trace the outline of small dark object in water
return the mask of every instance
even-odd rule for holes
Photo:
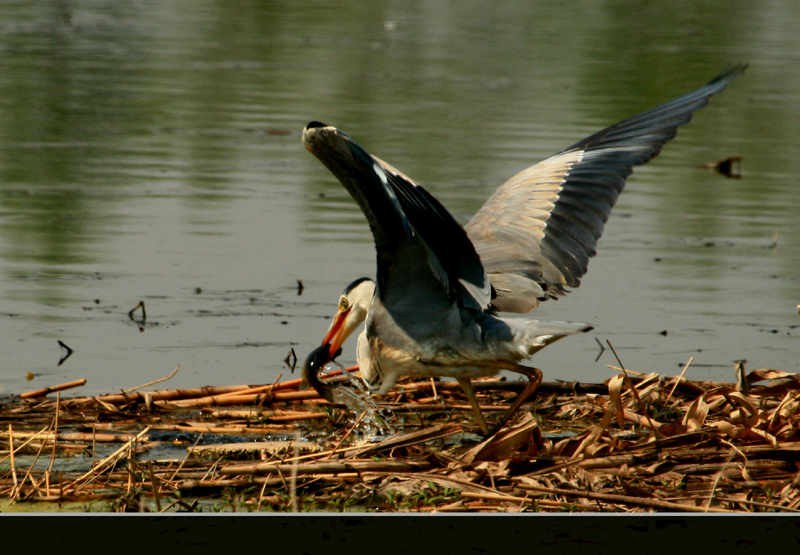
[[[712,164],[708,164],[707,167],[721,174],[731,178],[741,178],[741,156],[734,156],[717,162]]]
[[[146,320],[146,315],[145,306],[143,301],[139,301],[139,302],[134,308],[129,311],[128,316],[132,321],[136,321],[134,317],[134,313],[137,309],[141,309],[142,317],[141,321],[143,324]]]
[[[330,402],[333,402],[333,386],[324,383],[319,380],[318,375],[319,371],[328,363],[332,360],[330,356],[330,344],[323,344],[315,349],[309,354],[304,363],[302,369],[302,377],[304,385],[313,387],[321,396]]]
[[[57,365],[57,366],[61,366],[73,353],[74,351],[68,346],[60,340],[57,340],[60,347],[66,351],[66,352],[59,361]]]
[[[296,366],[297,360],[298,360],[295,352],[293,348],[290,348],[290,352],[286,355],[288,356],[284,359],[285,364],[290,368],[292,373],[293,373]]]
[[[146,315],[145,306],[143,301],[139,301],[137,305],[129,311],[128,315],[130,320],[136,323],[140,332],[144,332],[146,328],[145,324],[146,322]],[[141,320],[135,320],[134,313],[137,309],[141,309],[142,316]]]

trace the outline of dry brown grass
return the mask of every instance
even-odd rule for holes
[[[57,399],[35,396],[0,405],[5,445],[0,457],[0,496],[18,503],[78,503],[83,510],[118,511],[399,511],[480,512],[555,511],[614,512],[800,512],[800,376],[763,368],[743,375],[738,384],[691,381],[678,377],[621,374],[604,384],[545,383],[512,424],[487,441],[480,441],[469,407],[455,382],[407,382],[380,400],[390,427],[400,431],[377,440],[365,438],[366,418],[319,399],[314,391],[298,391],[299,379],[260,387],[237,386],[66,398],[56,385]],[[523,383],[489,379],[474,383],[489,419],[500,414]]]

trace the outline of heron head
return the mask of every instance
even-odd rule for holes
[[[303,385],[313,387],[321,396],[333,403],[333,386],[324,383],[317,377],[320,371],[340,354],[342,344],[365,319],[375,290],[375,282],[368,278],[359,278],[346,287],[340,298],[337,312],[321,345],[313,350],[307,357],[302,368],[302,375]]]
[[[366,319],[369,307],[375,292],[375,282],[368,278],[359,278],[347,286],[340,297],[337,312],[323,341],[323,346],[328,346],[330,360],[334,359],[341,351],[341,347],[344,342]]]
[[[333,127],[317,121],[312,121],[303,129],[302,142],[307,150],[316,156],[338,177],[346,177],[346,167],[352,165],[351,139],[344,133]]]

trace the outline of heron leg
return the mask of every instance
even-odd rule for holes
[[[529,397],[536,391],[543,381],[543,373],[537,368],[531,368],[519,365],[504,366],[505,369],[520,373],[528,376],[529,380],[522,392],[517,397],[512,405],[508,410],[495,425],[486,437],[490,437],[497,433],[502,427],[514,414]]]
[[[456,378],[459,384],[466,395],[472,406],[477,420],[482,432],[484,435],[488,433],[488,427],[478,404],[473,386],[469,378]]]

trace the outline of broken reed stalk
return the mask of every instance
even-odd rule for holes
[[[380,473],[390,473],[423,471],[432,468],[432,464],[425,461],[406,461],[388,460],[384,461],[362,460],[349,460],[345,462],[336,462],[324,461],[299,464],[263,463],[240,465],[230,465],[219,469],[219,475],[262,475],[276,472],[281,473],[292,472],[295,467],[299,475],[316,474],[360,474],[365,472]]]
[[[135,321],[134,314],[136,310],[141,308],[142,316],[142,322],[146,322],[146,316],[145,305],[144,301],[139,301],[138,304],[129,311],[128,314],[130,320]]]
[[[292,510],[296,513],[299,512],[297,496],[297,481],[299,470],[299,464],[296,459],[299,454],[299,445],[300,437],[299,432],[295,432],[294,451],[293,455],[295,460],[291,465],[290,492],[290,497]]]
[[[264,482],[260,491],[257,506],[256,508],[257,512],[260,512],[262,504],[265,498],[265,492],[267,487],[268,481],[264,479]]]
[[[25,441],[14,449],[11,449],[9,455],[1,459],[0,458],[0,463],[3,463],[8,458],[13,456],[17,452],[24,448],[44,433],[48,433],[52,427],[52,420],[51,424],[47,427],[33,434],[30,434],[26,432],[12,432],[12,423],[9,423],[9,430],[10,444],[12,443],[10,438],[16,437],[21,439],[27,437]]]
[[[519,506],[517,511],[520,512],[525,505],[535,505],[548,506],[552,508],[563,509],[568,509],[575,504],[560,501],[556,501],[526,497],[522,497],[499,493],[489,493],[461,492],[460,497],[467,499],[494,501],[504,503],[513,503]],[[491,506],[484,506],[483,508],[494,508]]]
[[[136,434],[128,433],[98,433],[72,432],[52,433],[52,420],[50,426],[34,433],[24,432],[14,432],[14,437],[20,439],[25,439],[25,443],[17,447],[17,451],[24,447],[39,437],[44,442],[54,442],[59,441],[80,443],[78,442],[112,443],[127,441]]]
[[[730,443],[724,440],[719,440],[731,447],[731,452],[723,466],[717,474],[714,481],[706,503],[706,509],[710,508],[716,490],[719,482],[728,466],[734,459],[737,453],[745,460],[745,466],[747,463],[747,457],[743,452]]]
[[[728,513],[737,512],[732,510],[713,508],[707,508],[636,497],[624,495],[599,493],[586,491],[579,491],[544,487],[521,483],[516,485],[519,489],[569,497],[577,497],[617,504],[636,506],[667,511],[680,512],[699,512]]]
[[[13,428],[12,423],[9,422],[8,429],[10,460],[11,473],[13,481],[12,495],[12,499],[16,498],[15,497],[15,493],[19,484],[17,475],[16,471],[16,467],[14,454],[15,452],[13,440]]]
[[[273,391],[281,391],[287,389],[296,389],[301,383],[301,378],[270,385],[254,386],[246,385],[206,387],[202,388],[166,390],[150,392],[133,392],[72,399],[65,402],[71,405],[98,402],[113,404],[128,403],[136,401],[144,401],[148,398],[157,404],[167,407],[172,406],[169,402],[174,402],[176,406],[183,406],[179,401],[186,401],[185,406],[189,407],[193,406],[212,405],[218,402],[221,405],[248,404],[256,400],[258,394]],[[277,396],[277,401],[290,400],[304,400],[308,398],[314,398],[316,392],[293,392],[295,394],[285,397]],[[330,372],[325,376],[334,376],[342,374],[342,370],[335,370]],[[226,402],[228,397],[244,397],[231,402]],[[357,371],[357,366],[344,369],[349,372]],[[34,391],[24,395],[31,396]],[[145,386],[140,386],[133,389],[138,389]]]
[[[326,458],[326,460],[329,460],[337,450],[341,447],[345,440],[349,437],[352,432],[358,425],[360,423],[367,413],[365,409],[359,416],[356,420],[354,424],[350,427],[341,439],[330,453]],[[297,452],[294,456],[297,457]]]
[[[143,393],[141,392],[135,392],[131,394],[112,394],[100,396],[87,397],[71,399],[65,401],[65,405],[71,406],[98,403],[107,403],[111,405],[125,404],[138,401],[146,401],[148,397],[154,401],[160,401],[184,399],[191,399],[212,394],[214,392],[218,393],[226,391],[249,389],[251,386],[243,385],[235,386],[203,387],[205,388],[167,390]]]
[[[720,501],[730,503],[762,508],[772,511],[777,511],[795,513],[800,513],[800,510],[794,507],[787,507],[785,506],[745,499],[732,498],[725,496],[716,496],[715,498]]]
[[[658,429],[652,425],[652,421],[647,412],[647,407],[642,402],[640,398],[636,387],[631,380],[626,369],[617,354],[612,344],[607,339],[607,343],[623,371],[627,382],[632,392],[636,399],[639,409],[645,413],[645,417],[651,424],[654,434],[654,440],[657,444],[659,437]]]
[[[299,456],[283,460],[282,463],[294,462],[295,461],[308,460],[322,458],[328,455],[347,453],[353,451],[357,451],[365,449],[363,445],[348,446],[350,447],[338,448]]]
[[[258,404],[268,402],[286,402],[310,400],[320,398],[315,390],[302,391],[274,392],[270,391],[271,386],[264,386],[264,392],[253,393],[249,391],[238,392],[234,395],[216,396],[211,396],[192,399],[184,399],[172,401],[158,401],[153,404],[166,408],[185,408],[205,406],[224,406]]]
[[[46,439],[41,443],[37,452],[33,460],[30,465],[28,470],[20,485],[20,489],[25,482],[28,478],[34,486],[34,490],[38,489],[31,475],[46,445]],[[50,497],[50,478],[53,464],[53,460],[51,456],[51,461],[47,469],[44,474],[46,491],[46,496]],[[46,434],[50,434],[54,429],[57,424],[58,414],[58,408],[47,429]],[[45,429],[42,429],[33,436],[34,438],[42,433]],[[55,438],[53,441],[53,451],[55,451]],[[26,444],[34,439],[32,438],[24,444]],[[54,439],[57,434],[54,433]]]
[[[46,396],[50,393],[57,392],[85,385],[87,379],[80,379],[48,387],[33,391],[25,392],[19,395],[21,399],[32,399]]]
[[[168,481],[174,481],[177,475],[184,466],[189,458],[191,453],[191,448],[189,448],[181,462]],[[204,433],[201,432],[196,439],[192,447],[196,447],[197,445],[203,437]]]
[[[181,424],[154,424],[149,428],[164,431],[178,431],[194,433],[198,433],[203,432],[217,434],[259,434],[284,433],[292,429],[290,425],[285,425],[247,426],[216,426],[188,422]]]
[[[124,445],[105,458],[100,461],[91,469],[66,486],[62,487],[62,493],[75,493],[80,489],[86,485],[95,477],[99,476],[103,468],[112,463],[116,463],[121,458],[124,453],[130,449],[132,445],[146,435],[150,429],[149,425],[131,439]]]
[[[671,390],[664,403],[666,405],[668,404],[678,385],[681,381],[692,362],[694,357],[690,357],[688,361],[684,366],[680,374],[676,380]]]
[[[123,395],[127,395],[136,391],[140,389],[164,382],[169,380],[176,375],[180,368],[179,364],[169,375],[141,385],[136,387],[125,390],[123,390]]]
[[[55,414],[53,422],[53,432],[55,438],[58,434],[58,426],[60,407],[60,390],[57,394],[55,409]],[[51,475],[53,466],[54,466],[56,455],[56,445],[57,443],[55,439],[53,442],[50,461],[46,472],[46,476]]]
[[[148,472],[150,476],[156,509],[157,512],[162,512],[159,491],[159,482],[158,482],[153,469],[153,463],[150,459],[147,463]]]

